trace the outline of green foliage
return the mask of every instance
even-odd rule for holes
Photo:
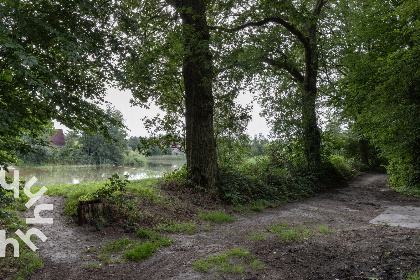
[[[160,237],[157,239],[155,239],[151,241],[144,242],[140,242],[134,245],[134,246],[131,250],[125,251],[124,256],[125,259],[131,261],[139,261],[147,258],[154,254],[162,246],[170,246],[172,242],[172,240],[166,238]]]
[[[196,230],[197,225],[193,222],[185,222],[181,223],[171,222],[168,224],[159,224],[157,227],[157,229],[163,231],[171,233],[179,232],[183,232],[189,234],[193,234],[197,231]]]
[[[67,198],[65,202],[64,211],[65,215],[73,216],[77,214],[77,208],[79,200],[85,197],[85,199],[92,198],[92,193],[98,192],[98,190],[106,188],[104,184],[110,184],[110,182],[91,182],[87,183],[83,183],[68,185],[48,186],[47,195],[59,195],[63,196]],[[136,180],[130,181],[130,184],[123,186],[127,191],[135,193],[141,197],[149,199],[159,199],[158,193],[157,195],[153,186],[157,181],[159,179],[153,178],[149,179]],[[115,178],[114,181],[119,183],[114,183],[114,189],[118,189],[120,184],[124,184],[125,180]],[[133,205],[129,202],[126,207],[130,207]]]
[[[43,268],[44,266],[42,259],[25,244],[21,239],[16,236],[11,236],[18,240],[20,249],[18,258],[13,257],[13,252],[14,251],[10,250],[10,245],[6,251],[6,258],[0,258],[0,272],[2,276],[2,279],[27,279],[32,275],[39,269]]]
[[[248,239],[258,241],[266,240],[267,238],[267,236],[262,233],[252,233],[254,234],[250,234],[248,237]]]
[[[348,47],[342,61],[349,69],[341,81],[342,88],[338,97],[341,102],[339,102],[347,116],[353,119],[363,135],[372,141],[375,146],[389,162],[387,170],[391,175],[390,181],[392,186],[398,189],[409,189],[418,190],[420,186],[420,134],[419,130],[420,124],[420,104],[419,93],[420,75],[418,69],[418,65],[420,61],[420,40],[418,23],[419,19],[420,3],[415,0],[411,0],[392,3],[374,0],[369,0],[359,7],[351,9],[353,21],[348,36]]]
[[[258,260],[254,257],[251,254],[247,249],[234,248],[230,250],[225,253],[218,255],[200,259],[194,262],[193,265],[196,270],[207,273],[213,270],[220,273],[228,273],[241,274],[246,272],[250,272],[254,270],[260,270],[264,269],[264,265]]]
[[[352,161],[347,159],[342,156],[341,156],[334,155],[330,156],[330,162],[334,168],[342,178],[346,179],[350,179],[356,175],[358,175],[357,174],[356,170],[352,168],[353,163]]]
[[[123,204],[125,202],[124,195],[126,191],[126,186],[129,182],[128,179],[128,175],[123,176],[125,179],[120,178],[119,174],[114,174],[109,178],[109,182],[106,182],[104,186],[93,192],[87,195],[80,197],[79,200],[90,200],[103,199],[107,199],[119,205]]]
[[[212,222],[217,223],[224,223],[233,222],[235,219],[235,217],[231,215],[221,212],[200,212],[199,214],[199,218],[203,220]]]
[[[319,233],[329,235],[333,233],[334,231],[334,229],[327,227],[329,226],[324,226],[322,225],[318,227],[318,229]]]
[[[152,238],[156,233],[150,230],[142,229],[144,228],[139,228],[137,231],[135,236],[139,238]]]
[[[115,37],[116,33],[112,32],[115,22],[120,22],[124,20],[125,13],[119,4],[101,0],[93,2],[65,0],[33,2],[35,1],[8,1],[0,6],[0,46],[0,82],[2,90],[0,96],[0,164],[16,162],[16,151],[25,154],[32,150],[31,146],[21,140],[22,134],[30,134],[36,143],[44,145],[49,144],[39,138],[50,127],[50,120],[55,119],[68,127],[80,130],[100,131],[107,135],[107,128],[104,124],[108,122],[118,125],[123,125],[105,113],[98,104],[102,103],[106,90],[106,83],[116,79],[117,67],[110,61],[119,56],[125,56],[127,49],[122,38]]]
[[[157,233],[149,230],[139,229],[135,237],[142,238],[146,238],[150,241],[138,241],[132,240],[126,237],[106,243],[102,248],[102,251],[100,255],[102,260],[106,262],[110,261],[110,253],[121,253],[124,255],[124,259],[128,261],[139,261],[147,258],[154,254],[162,246],[170,246],[173,240],[162,237]]]
[[[24,141],[36,151],[25,155],[20,153],[16,154],[27,164],[110,164],[114,165],[123,164],[126,160],[129,152],[128,143],[126,139],[126,133],[123,126],[119,126],[109,122],[102,123],[107,129],[107,138],[98,132],[94,133],[85,132],[79,133],[72,131],[65,134],[66,144],[63,148],[59,149],[53,145],[47,147],[36,145],[31,145],[35,141],[29,135],[25,135]],[[122,113],[108,106],[106,110],[106,114],[121,123],[123,123]],[[138,163],[144,163],[139,158],[132,155],[129,164]],[[44,136],[46,142],[56,131],[54,130]]]
[[[407,280],[420,280],[420,269],[415,269],[417,270],[414,270],[407,274]]]
[[[300,242],[304,239],[309,237],[311,233],[310,230],[300,225],[296,227],[291,227],[286,223],[280,223],[272,225],[271,225],[268,230],[273,233],[278,237],[280,242],[286,242],[284,243],[293,242]]]
[[[295,171],[295,164],[284,161],[281,156],[277,155],[274,162],[267,156],[257,158],[252,162],[248,162],[239,166],[219,166],[219,177],[218,184],[222,199],[228,203],[239,204],[246,204],[253,201],[264,200],[271,203],[276,203],[288,201],[312,194],[317,190],[323,189],[325,187],[317,177],[308,173]],[[261,208],[261,206],[256,206],[256,208]]]
[[[269,140],[264,137],[264,135],[260,134],[257,136],[258,135],[254,135],[254,137],[251,141],[250,139],[250,152],[252,157],[261,156],[264,154],[269,144]]]
[[[17,258],[13,257],[13,250],[11,246],[6,247],[6,257],[0,259],[0,274],[3,279],[26,279],[36,271],[44,266],[41,258],[33,251],[18,237],[14,234],[6,237],[15,238],[19,243],[19,257]],[[27,229],[27,225],[24,220],[19,218],[21,216],[19,210],[27,210],[24,204],[28,201],[22,197],[24,195],[23,191],[20,191],[20,198],[15,200],[13,199],[11,203],[3,204],[0,203],[0,226],[2,230],[6,230],[6,232],[13,232],[20,228],[24,233]],[[13,194],[9,191],[5,195],[8,197],[13,198]],[[20,187],[24,188],[24,181],[20,179]],[[11,179],[6,177],[6,180],[9,184]],[[1,199],[1,190],[3,189],[0,185],[0,201]]]
[[[164,179],[167,182],[173,182],[181,186],[190,186],[192,185],[192,181],[189,179],[188,174],[187,166],[185,165],[184,165],[179,169],[174,171],[168,174],[165,174]]]
[[[131,240],[126,237],[123,238],[118,240],[110,241],[107,243],[102,247],[102,251],[105,253],[116,253],[127,249],[131,247],[135,242]]]
[[[14,198],[13,190],[6,190],[1,184],[0,187],[0,219],[16,219],[15,215],[13,215],[10,211],[10,209],[14,208],[18,208],[20,204],[19,202],[25,201],[23,202],[26,203],[25,195],[24,195],[23,191],[22,191],[25,185],[25,181],[21,178],[19,178],[19,198],[17,199]],[[4,177],[6,184],[12,184],[14,180],[10,177],[5,175],[5,171],[1,170],[0,173],[4,172]]]

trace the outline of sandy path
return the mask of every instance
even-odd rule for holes
[[[44,243],[39,245],[41,255],[44,259],[45,267],[30,279],[211,279],[369,279],[364,277],[376,277],[380,279],[402,279],[405,272],[414,267],[420,267],[420,229],[375,225],[369,222],[393,207],[409,207],[420,210],[420,199],[407,197],[396,193],[386,187],[387,177],[381,174],[366,174],[350,182],[348,186],[331,190],[303,200],[267,210],[249,217],[241,217],[236,221],[228,225],[216,226],[214,230],[193,235],[176,234],[171,236],[175,240],[172,246],[165,248],[148,259],[138,263],[117,263],[104,266],[98,269],[90,269],[85,266],[94,258],[85,251],[89,247],[99,248],[110,237],[98,232],[92,232],[69,224],[66,218],[61,215],[63,199],[59,197],[45,197],[43,203],[54,203],[54,225],[44,225],[41,229],[49,239]],[[222,252],[235,247],[247,248],[266,265],[266,269],[243,275],[233,275],[203,274],[193,270],[191,263],[200,257]],[[285,222],[292,224],[324,225],[334,229],[334,233],[329,236],[314,237],[297,244],[289,244],[279,243],[276,238],[269,238],[265,241],[253,241],[248,238],[249,234],[258,232],[265,233],[268,226],[277,222]],[[419,216],[412,215],[414,220]]]

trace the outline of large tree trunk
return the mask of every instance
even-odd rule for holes
[[[202,187],[212,194],[217,195],[216,181],[217,175],[217,166],[216,145],[214,136],[213,119],[214,102],[213,98],[212,87],[213,72],[212,65],[212,56],[210,52],[209,43],[210,36],[206,18],[206,8],[204,0],[177,0],[176,7],[180,13],[183,21],[183,35],[184,51],[183,74],[185,91],[186,113],[186,144],[187,166],[190,178],[194,185]]]
[[[316,172],[320,168],[321,164],[321,156],[320,152],[321,140],[320,132],[317,123],[316,104],[317,90],[316,86],[312,83],[308,83],[303,86],[302,101],[302,112],[303,132],[303,136],[305,155],[307,163],[307,167],[309,171]],[[316,78],[314,78],[314,79],[316,83]]]
[[[360,160],[362,165],[369,166],[369,158],[368,145],[366,139],[362,137],[360,137],[358,142],[359,146]]]
[[[302,87],[302,111],[303,133],[304,147],[308,170],[316,172],[321,166],[321,155],[320,151],[321,143],[321,137],[317,122],[316,104],[317,96],[317,86],[318,62],[317,33],[317,27],[316,22],[309,26],[308,31],[309,35],[307,43],[305,46],[305,76]]]

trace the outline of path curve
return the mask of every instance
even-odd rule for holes
[[[42,203],[54,203],[54,225],[44,225],[41,229],[49,239],[40,245],[40,253],[44,260],[45,267],[37,272],[31,279],[171,279],[367,279],[372,276],[381,279],[404,279],[403,275],[412,268],[420,267],[420,230],[415,228],[394,227],[370,224],[372,220],[391,207],[402,207],[406,206],[420,209],[420,199],[404,196],[387,188],[387,176],[382,174],[366,174],[349,182],[348,186],[336,188],[303,200],[267,210],[249,217],[242,217],[230,224],[218,226],[213,230],[192,235],[178,234],[171,235],[174,240],[173,245],[163,249],[148,259],[138,263],[122,263],[106,265],[98,269],[86,268],[86,264],[94,259],[87,252],[89,247],[99,248],[109,237],[100,232],[90,232],[68,222],[66,217],[62,216],[63,197],[43,197]],[[191,263],[201,257],[219,253],[236,247],[247,248],[265,264],[266,269],[242,275],[203,274],[193,270]],[[314,229],[319,225],[331,227],[335,231],[329,236],[315,235],[300,243],[285,244],[270,236],[266,241],[255,241],[248,238],[251,233],[267,233],[266,229],[271,225],[279,222],[308,225]]]

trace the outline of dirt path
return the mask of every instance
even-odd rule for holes
[[[173,245],[163,249],[148,259],[137,263],[114,263],[97,268],[86,267],[93,259],[87,249],[100,247],[105,241],[114,238],[101,232],[93,232],[69,224],[66,218],[61,216],[63,201],[61,197],[45,197],[43,203],[54,203],[54,224],[43,226],[41,230],[49,239],[40,245],[40,253],[44,259],[45,268],[38,271],[31,279],[191,279],[376,279],[404,279],[404,274],[412,269],[420,267],[420,222],[419,217],[420,199],[403,196],[386,188],[387,176],[379,174],[366,174],[350,182],[348,186],[331,190],[303,200],[267,210],[249,217],[241,217],[236,221],[227,225],[215,226],[214,230],[191,235],[177,234],[170,236],[175,239]],[[204,274],[194,270],[191,263],[201,257],[221,253],[229,249],[238,248],[248,248],[266,267],[262,270],[240,275]],[[293,225],[304,225],[314,233],[302,242],[294,243],[283,243],[275,236],[266,231],[269,226],[280,221]],[[400,218],[409,224],[411,228],[394,226],[394,222],[387,223],[385,218],[373,220],[384,212],[389,214],[394,218]],[[330,234],[319,234],[315,231],[320,226],[327,226],[335,230]],[[249,235],[262,232],[267,240],[250,240]],[[399,209],[409,209],[400,213],[392,213]],[[372,220],[383,225],[371,224]]]

